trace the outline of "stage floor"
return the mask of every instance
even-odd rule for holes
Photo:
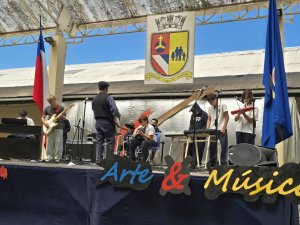
[[[7,168],[8,176],[6,180],[0,179],[0,211],[1,225],[23,224],[38,225],[123,225],[153,225],[157,224],[172,225],[193,225],[197,224],[218,225],[299,225],[297,205],[292,204],[282,197],[278,198],[276,204],[265,204],[261,201],[250,203],[245,201],[241,195],[233,194],[225,194],[214,200],[207,200],[204,195],[204,187],[208,173],[199,171],[193,172],[190,180],[191,196],[168,194],[163,197],[159,193],[163,178],[164,168],[153,168],[154,176],[149,187],[141,191],[135,191],[130,189],[114,188],[109,183],[96,187],[96,180],[100,178],[101,167],[92,165],[79,165],[71,166],[61,163],[28,162],[17,160],[0,160],[0,166]]]
[[[19,159],[4,160],[0,159],[0,164],[3,165],[27,166],[38,167],[58,168],[79,169],[98,170],[102,170],[102,168],[98,166],[93,163],[85,162],[79,163],[74,161],[74,165],[72,164],[60,162],[61,163],[52,163],[41,161],[17,160]],[[196,177],[208,177],[209,175],[208,171],[207,171],[203,168],[201,169],[194,169],[190,170],[190,175]],[[165,166],[151,166],[152,168],[152,172],[155,174],[164,174],[167,167]]]

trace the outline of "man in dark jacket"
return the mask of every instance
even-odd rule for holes
[[[96,121],[96,129],[97,133],[96,138],[96,163],[103,159],[104,146],[103,145],[105,139],[107,143],[107,147],[106,158],[113,154],[115,138],[116,133],[115,122],[115,118],[120,119],[121,114],[120,114],[115,101],[113,97],[107,94],[109,85],[106,81],[101,81],[98,83],[99,91],[99,95],[95,96],[92,102],[92,109],[94,113],[94,117]]]
[[[207,113],[200,108],[200,106],[196,103],[194,103],[194,104],[190,110],[192,113],[190,120],[190,123],[189,130],[193,132],[202,129],[206,129],[207,121],[208,117]],[[193,168],[196,164],[197,163],[196,160],[195,150],[194,149],[195,147],[193,143],[192,142],[189,146],[188,150],[188,154],[192,156],[193,158],[192,166]],[[203,142],[198,142],[198,151],[200,163],[202,158],[205,146],[205,143]],[[204,138],[197,138],[197,140],[206,139]]]

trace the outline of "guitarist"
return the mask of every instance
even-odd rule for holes
[[[96,132],[97,130],[96,139],[96,162],[97,164],[103,157],[104,148],[103,144],[105,139],[107,143],[107,150],[106,157],[107,157],[113,154],[116,131],[114,117],[120,118],[121,114],[120,114],[115,102],[114,98],[110,95],[108,95],[108,90],[109,84],[103,80],[98,83],[99,93],[92,101],[92,109],[94,113],[94,117],[96,121]]]
[[[46,162],[54,162],[58,163],[62,157],[63,149],[63,124],[62,119],[58,119],[57,121],[58,125],[47,135],[46,148]],[[50,105],[45,108],[41,119],[42,123],[48,128],[49,126],[47,122],[47,120],[51,118],[54,114],[58,115],[60,113],[65,109],[57,103],[56,98],[55,96],[51,95],[49,95],[47,99]]]

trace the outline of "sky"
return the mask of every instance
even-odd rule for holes
[[[195,55],[215,53],[237,51],[263,49],[265,48],[267,25],[267,19],[259,19],[255,20],[243,21],[201,26],[196,26],[195,39]],[[102,62],[117,61],[139,59],[145,59],[146,43],[146,32],[123,34],[89,38],[86,38],[82,44],[68,44],[67,48],[66,65]],[[35,65],[37,44],[18,46],[8,47],[0,47],[0,69],[34,67]],[[300,15],[294,15],[294,23],[286,22],[284,30],[285,39],[284,44],[285,47],[300,46]],[[45,42],[46,57],[48,61],[50,57],[50,49],[49,44]]]

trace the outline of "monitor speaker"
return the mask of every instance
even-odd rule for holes
[[[96,156],[96,144],[95,142],[91,142],[85,141],[81,143],[80,141],[73,141],[73,143],[71,142],[67,142],[67,148],[66,148],[69,154],[73,159],[78,158],[82,159],[84,161],[88,161],[95,162]]]
[[[253,145],[245,143],[241,143],[243,144],[234,145],[229,148],[229,153],[228,158],[229,164],[233,165],[242,166],[278,166],[278,161],[277,152],[274,148],[270,148],[261,146]]]

